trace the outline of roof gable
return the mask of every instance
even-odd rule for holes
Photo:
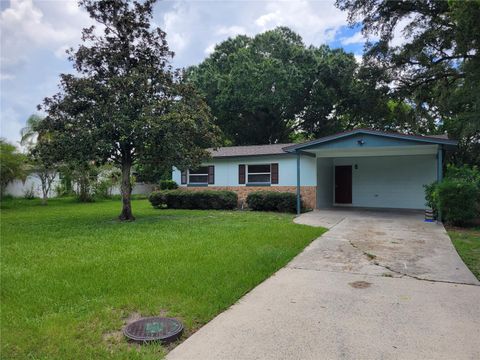
[[[411,145],[436,144],[450,146],[456,146],[457,142],[453,140],[437,137],[410,135],[395,133],[391,133],[362,129],[357,129],[347,132],[341,133],[311,141],[306,143],[285,147],[284,150],[288,152],[293,152],[297,150],[306,150],[314,148],[322,148],[326,149],[345,148],[372,147],[405,146]]]

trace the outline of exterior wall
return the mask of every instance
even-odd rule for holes
[[[157,185],[140,182],[138,182],[133,185],[132,190],[132,195],[147,195],[151,193]],[[120,195],[121,191],[120,186],[114,186],[112,189],[112,195]]]
[[[317,185],[318,189],[317,194],[317,208],[328,208],[332,206],[333,192],[334,187],[333,178],[333,158],[317,158]]]
[[[364,157],[354,158],[339,158],[333,159],[333,165],[352,165],[352,206],[390,208],[425,209],[425,194],[423,185],[436,181],[436,155],[417,155],[413,156]],[[332,172],[323,176],[334,176]],[[359,169],[354,169],[356,164]]]
[[[35,175],[31,175],[27,177],[25,183],[20,180],[14,180],[8,184],[5,190],[5,195],[9,195],[15,197],[23,197],[27,191],[33,190],[36,197],[42,197],[41,182],[39,178]],[[48,197],[55,197],[56,193],[55,189],[59,182],[59,177],[57,176],[52,183],[51,188],[49,192]]]
[[[285,192],[296,193],[296,186],[273,186],[269,187],[261,186],[256,187],[254,186],[210,186],[206,187],[202,186],[203,187],[186,187],[184,188],[190,191],[215,190],[227,190],[236,192],[238,195],[239,207],[243,209],[246,205],[246,198],[250,192],[261,191],[266,191],[264,190],[279,192]],[[316,208],[316,186],[301,186],[301,196],[304,203],[306,207],[312,209]]]
[[[238,183],[238,165],[243,164],[249,165],[256,164],[278,163],[279,171],[279,183],[266,188],[262,187],[264,191],[279,186],[296,186],[297,182],[297,162],[296,155],[284,154],[286,155],[243,157],[223,159],[215,159],[202,165],[215,165],[215,183],[208,187],[217,186],[228,186],[241,187],[246,185]],[[300,164],[301,182],[301,186],[316,186],[316,158],[302,155]],[[172,179],[181,185],[181,172],[174,167],[172,175]]]

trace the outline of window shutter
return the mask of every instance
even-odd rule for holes
[[[208,166],[208,184],[213,184],[215,183],[214,176],[214,166],[212,165],[210,166]]]
[[[239,184],[245,184],[245,166],[246,165],[242,164],[240,166],[239,164],[238,180]]]
[[[278,163],[272,163],[271,166],[271,184],[278,184],[279,180],[279,172]]]
[[[187,171],[185,170],[183,171],[181,171],[181,184],[187,184]]]

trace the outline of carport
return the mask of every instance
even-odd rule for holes
[[[296,154],[298,165],[302,156],[316,157],[317,197],[317,208],[327,208],[335,206],[380,208],[421,209],[425,207],[424,185],[441,180],[443,175],[443,162],[445,151],[453,150],[458,143],[445,137],[408,135],[363,129],[358,129],[351,131],[337,134],[301,144],[287,147],[285,151]],[[300,181],[301,177],[300,166],[297,166],[297,194],[298,212],[300,212]]]

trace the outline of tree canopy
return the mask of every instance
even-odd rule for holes
[[[379,40],[366,43],[364,55],[365,70],[380,74],[377,78],[391,87],[390,96],[402,99],[410,105],[414,113],[415,123],[422,125],[424,131],[448,132],[451,137],[461,140],[455,161],[480,164],[480,5],[480,1],[447,1],[425,0],[399,1],[375,0],[337,0],[337,7],[348,12],[351,24],[361,23],[363,34]],[[393,39],[398,36],[403,26],[404,43],[398,45]]]
[[[27,175],[26,166],[26,157],[21,153],[18,150],[15,146],[9,143],[4,139],[0,137],[0,196],[3,196],[8,183],[17,179],[25,180]]]
[[[225,135],[225,143],[241,145],[246,144],[260,144],[290,141],[296,134],[300,133],[307,137],[325,135],[371,121],[374,110],[383,116],[389,111],[375,84],[360,83],[357,78],[358,65],[353,55],[339,49],[332,49],[325,45],[318,47],[306,47],[299,35],[284,26],[251,37],[241,35],[227,40],[217,45],[213,53],[199,65],[188,69],[188,79],[204,94],[218,125]],[[369,100],[369,106],[365,106],[365,97]]]
[[[67,161],[104,163],[112,162],[122,169],[122,181],[121,185],[123,205],[120,220],[133,220],[130,198],[131,188],[130,178],[132,166],[137,163],[154,164],[159,166],[174,165],[183,168],[199,164],[208,154],[205,149],[217,143],[218,130],[210,121],[211,116],[207,105],[190,84],[185,82],[181,71],[172,69],[170,62],[173,55],[168,46],[165,32],[152,25],[152,11],[155,0],[138,1],[122,0],[80,0],[80,4],[101,27],[88,27],[82,31],[82,44],[76,49],[70,49],[68,53],[77,73],[60,75],[60,93],[44,100],[42,108],[48,114],[42,125],[52,134],[51,150]]]

